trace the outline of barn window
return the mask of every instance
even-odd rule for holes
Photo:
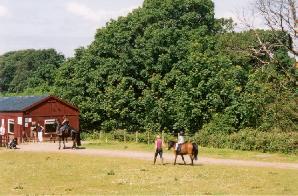
[[[55,121],[55,119],[48,119],[50,120],[45,120],[45,133],[52,133],[56,132],[56,129],[57,125]]]
[[[14,119],[8,119],[8,132],[10,133],[14,133]]]

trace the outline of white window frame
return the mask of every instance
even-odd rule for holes
[[[46,124],[55,124],[56,122],[56,120],[54,119],[48,119],[44,121],[44,125],[45,131],[44,129],[45,134],[51,134],[56,132],[46,132]]]
[[[10,134],[14,134],[15,129],[13,130],[13,132],[10,132],[10,126],[12,124],[15,125],[15,120],[14,119],[8,119],[8,130],[7,131]],[[16,128],[14,127],[14,128]]]

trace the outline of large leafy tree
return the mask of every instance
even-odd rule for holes
[[[287,36],[280,32],[262,31],[257,30],[238,33],[232,31],[233,24],[232,20],[214,19],[214,6],[212,0],[146,0],[141,8],[135,10],[127,16],[109,22],[106,27],[99,29],[92,44],[86,48],[77,49],[75,57],[67,60],[59,69],[56,79],[56,93],[76,104],[81,108],[83,127],[88,128],[101,128],[109,131],[116,128],[132,130],[141,130],[150,129],[156,131],[160,129],[178,130],[184,129],[193,133],[202,128],[212,131],[230,133],[246,127],[261,128],[267,130],[273,126],[279,129],[295,129],[295,110],[291,96],[294,96],[295,83],[293,81],[294,74],[291,60],[288,55],[286,47],[275,44],[282,40],[285,44],[290,43]],[[276,61],[270,61],[271,56],[263,51],[258,51],[263,45],[258,41],[260,37],[268,43],[272,43],[271,54],[275,56]],[[284,108],[285,115],[277,115],[278,108]],[[278,90],[279,94],[273,93]]]
[[[104,28],[98,30],[94,42],[86,49],[80,49],[75,58],[71,59],[62,66],[57,85],[62,86],[69,86],[60,93],[78,104],[82,110],[84,119],[107,128],[112,127],[138,129],[151,125],[155,127],[168,126],[174,122],[172,111],[166,106],[161,106],[170,101],[175,104],[170,90],[175,88],[180,66],[189,66],[181,64],[187,57],[189,47],[193,35],[203,36],[215,33],[214,7],[212,1],[187,0],[189,1],[145,1],[143,7],[134,11],[126,17],[121,17],[116,21],[112,21]],[[167,88],[170,95],[166,95]],[[172,79],[167,79],[171,75]],[[64,77],[70,74],[68,78]],[[163,81],[163,79],[172,81]]]
[[[0,57],[0,91],[6,93],[20,93],[25,91],[26,89],[31,88],[49,87],[54,84],[54,79],[57,69],[64,60],[64,56],[58,53],[53,49],[46,50],[25,50],[21,51],[9,52],[1,56]]]

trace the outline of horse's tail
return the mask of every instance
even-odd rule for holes
[[[194,159],[197,160],[198,160],[198,145],[195,143],[191,144],[193,145],[193,151]]]

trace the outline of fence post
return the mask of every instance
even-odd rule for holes
[[[162,138],[161,136],[163,143],[164,141],[164,130],[162,130]]]
[[[102,130],[100,130],[100,136],[99,137],[101,142],[102,136]]]
[[[136,143],[138,143],[138,131],[136,131]]]

